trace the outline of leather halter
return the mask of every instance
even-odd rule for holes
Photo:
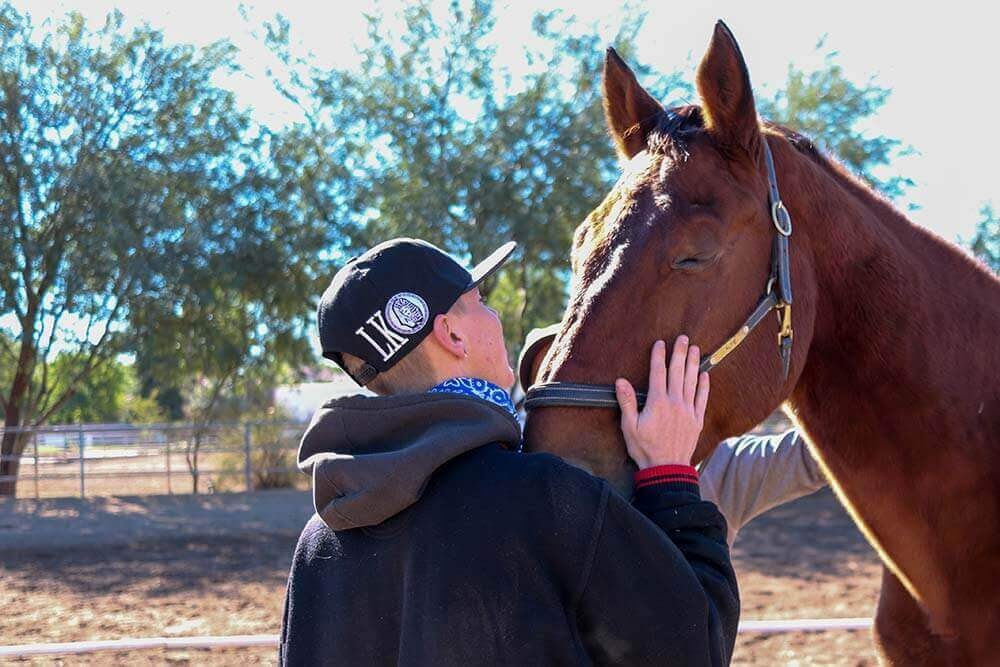
[[[713,352],[701,359],[700,371],[710,371],[739,346],[771,311],[776,311],[779,323],[778,344],[785,380],[789,374],[793,336],[791,309],[793,301],[789,261],[789,240],[792,230],[791,218],[780,197],[772,154],[764,136],[763,151],[768,177],[770,211],[775,233],[772,245],[770,272],[764,294],[742,326]],[[526,410],[549,406],[618,408],[615,388],[610,385],[596,385],[567,382],[549,382],[534,385],[527,391],[523,405]],[[638,391],[637,396],[640,407],[645,403],[646,394]]]

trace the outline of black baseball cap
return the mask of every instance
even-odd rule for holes
[[[365,386],[379,373],[388,370],[422,342],[432,329],[435,317],[448,311],[461,295],[475,288],[505,262],[517,246],[513,241],[504,244],[470,271],[444,251],[425,241],[409,238],[396,238],[378,245],[350,260],[337,273],[321,298],[318,307],[318,327],[323,356],[335,362],[360,385]],[[345,367],[342,353],[354,355],[366,362],[360,370],[352,373]]]

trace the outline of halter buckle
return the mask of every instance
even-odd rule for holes
[[[778,334],[778,341],[779,351],[782,363],[783,377],[787,380],[790,371],[791,357],[791,351],[794,334],[791,319],[791,304],[785,303],[776,307],[781,311],[779,314],[779,319],[781,323],[780,330]]]
[[[789,213],[780,198],[772,204],[771,214],[773,223],[776,229],[782,236],[789,237],[792,232],[792,221]]]
[[[791,310],[791,304],[785,303],[776,307],[779,311],[780,329],[778,335],[778,341],[779,345],[783,345],[786,341],[790,341],[794,338],[794,333],[792,325]]]

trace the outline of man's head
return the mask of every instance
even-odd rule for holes
[[[347,263],[336,275],[319,303],[318,322],[323,354],[346,370],[357,382],[380,394],[422,392],[445,379],[461,376],[478,377],[508,389],[513,382],[513,373],[508,362],[499,316],[480,299],[479,284],[504,263],[515,247],[508,242],[470,272],[441,250],[423,241],[401,238],[383,243]]]

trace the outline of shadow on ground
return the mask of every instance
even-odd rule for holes
[[[214,581],[284,581],[297,535],[309,514],[308,496],[297,492],[284,494],[237,494],[199,499],[194,497],[97,499],[60,504],[52,503],[21,514],[22,524],[13,536],[8,532],[0,568],[26,588],[67,587],[81,593],[114,593],[145,581],[148,595],[166,595]],[[875,554],[829,489],[777,508],[753,521],[739,535],[732,554],[741,574],[756,573],[806,579],[854,575],[857,560],[871,561]]]
[[[769,574],[808,578],[820,573],[831,576],[852,575],[856,569],[854,563],[859,559],[867,561],[878,557],[830,489],[825,489],[809,496],[776,508],[756,519],[746,526],[737,537],[733,553],[741,572],[756,571]]]
[[[127,591],[134,592],[139,585],[147,597],[163,597],[186,591],[199,590],[211,585],[240,580],[284,585],[296,539],[295,535],[271,533],[241,538],[224,537],[207,539],[148,542],[110,548],[79,548],[70,552],[36,553],[22,552],[3,559],[2,570],[9,576],[16,575],[19,586],[26,593],[36,590],[67,589],[78,595],[108,595]]]

